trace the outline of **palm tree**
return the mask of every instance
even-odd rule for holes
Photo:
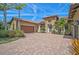
[[[7,29],[7,10],[14,8],[15,4],[7,3],[0,3],[0,10],[3,11],[4,18],[3,21],[3,25],[6,31]]]
[[[19,4],[16,4],[18,5],[14,8],[17,10],[18,10],[18,18],[20,19],[21,14],[21,10],[24,9],[22,8],[26,6],[26,4],[21,4],[23,3]],[[17,29],[21,30],[20,29],[20,21],[17,20]]]
[[[0,31],[2,28],[2,22],[0,20]]]
[[[67,20],[63,18],[61,18],[59,22],[60,28],[62,32],[63,30],[63,35],[65,32],[65,26],[67,22]]]
[[[17,4],[15,8],[17,11],[18,9],[18,17],[20,18],[21,13],[20,12],[23,8],[24,6],[25,8],[26,4],[24,4],[20,3],[22,4]]]
[[[59,34],[61,34],[61,30],[62,31],[64,32],[65,30],[65,26],[67,22],[67,20],[63,18],[61,18],[61,19],[55,22],[55,29],[57,29]],[[64,34],[64,33],[63,32],[63,34]]]

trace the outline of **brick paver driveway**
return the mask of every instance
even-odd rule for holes
[[[13,55],[18,54],[53,54],[57,55],[58,53],[58,55],[63,54],[72,54],[68,51],[71,50],[69,48],[71,44],[70,43],[70,39],[66,38],[63,38],[63,35],[58,35],[47,33],[28,33],[24,35],[26,35],[26,37],[24,38],[22,38],[16,41],[9,43],[5,44],[1,44],[0,47],[0,54],[15,54]]]

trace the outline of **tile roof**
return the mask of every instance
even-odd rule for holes
[[[26,22],[35,24],[39,24],[37,23],[32,21],[20,19],[15,17],[14,18],[13,16],[12,21],[15,20],[17,20],[22,22]]]

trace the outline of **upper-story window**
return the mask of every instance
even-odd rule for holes
[[[51,20],[48,20],[48,22],[51,22]]]

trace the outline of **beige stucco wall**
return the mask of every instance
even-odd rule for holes
[[[48,20],[44,20],[45,22],[45,28],[47,33],[49,31],[48,24],[52,24],[53,28],[52,26],[52,31],[54,27],[53,25],[55,24],[56,20],[54,19],[52,20],[50,21],[52,22],[48,22]]]
[[[16,22],[17,21],[13,20],[10,26],[10,30],[13,30],[13,26],[14,24],[14,29],[16,29]]]
[[[36,24],[25,22],[20,22],[22,26],[23,25],[32,26],[36,26]]]

